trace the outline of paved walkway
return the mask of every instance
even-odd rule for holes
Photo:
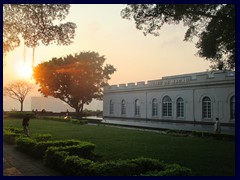
[[[35,159],[17,150],[14,145],[9,145],[5,143],[3,143],[3,176],[62,176],[62,174],[51,169],[45,166],[44,166],[44,161]]]

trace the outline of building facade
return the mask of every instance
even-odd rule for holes
[[[103,115],[105,119],[112,119],[148,121],[152,121],[164,123],[171,123],[175,125],[174,129],[189,129],[190,126],[196,125],[204,127],[204,125],[212,125],[217,117],[218,118],[222,126],[235,132],[235,72],[231,71],[217,71],[215,72],[204,72],[181,75],[163,77],[162,79],[145,82],[132,83],[108,86],[104,88],[103,109]],[[188,127],[189,128],[182,128],[181,125]]]

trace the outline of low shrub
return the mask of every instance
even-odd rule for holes
[[[97,163],[95,166],[95,170],[97,175],[100,176],[128,176],[139,175],[144,172],[149,171],[157,170],[160,171],[164,169],[164,163],[161,161],[155,159],[147,158],[139,157],[141,158],[123,160],[109,161],[108,161],[101,163]]]
[[[12,112],[8,112],[7,115],[8,118],[22,118],[20,119],[24,118],[28,113],[30,116],[30,118],[35,118],[35,114],[32,112],[25,112],[11,111]]]
[[[16,143],[16,139],[22,135],[18,133],[17,133],[7,130],[3,130],[3,138],[4,142],[6,142],[8,144],[14,145]]]
[[[17,146],[17,149],[22,152],[23,152],[32,156],[34,156],[34,148],[37,143],[37,141],[36,140],[29,137],[25,137],[19,136],[21,137],[17,138],[16,142]]]
[[[63,168],[62,172],[66,175],[73,176],[71,175],[78,176],[93,176],[95,175],[94,171],[94,167],[95,163],[93,161],[86,159],[80,158],[77,156],[67,156],[64,161]]]
[[[188,168],[181,166],[177,164],[167,164],[164,169],[165,170],[160,171],[154,170],[156,171],[149,171],[145,173],[141,174],[141,176],[191,176],[192,174],[191,170]]]
[[[75,145],[71,145],[62,147],[63,146],[55,147],[57,146],[52,146],[46,149],[46,150],[45,154],[44,159],[49,158],[51,158],[51,155],[55,153],[53,152],[59,152],[63,151],[68,153],[68,155],[74,155],[82,158],[94,160],[96,159],[96,156],[93,151],[95,147],[95,145],[91,143],[87,142],[82,142],[80,141],[79,143]],[[35,148],[39,147],[40,146],[36,146]]]
[[[54,141],[43,141],[37,142],[35,146],[34,147],[33,152],[34,150],[35,157],[39,158],[43,158],[45,153],[47,149],[48,148],[52,146],[57,147],[63,147],[67,146],[76,145],[82,142],[83,141],[75,140],[56,140]]]
[[[38,142],[43,141],[47,141],[52,139],[52,135],[50,134],[35,134],[31,137],[34,139]]]
[[[23,129],[22,128],[10,127],[6,127],[3,129],[8,130],[15,133],[22,134],[23,133]]]
[[[65,151],[56,151],[56,148],[58,147],[49,147],[46,151],[45,153],[44,160],[45,165],[56,170],[62,171],[64,169],[63,167],[65,158],[69,155],[69,153]]]

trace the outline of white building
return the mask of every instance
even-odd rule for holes
[[[219,118],[223,131],[230,131],[235,133],[235,72],[229,71],[225,72],[221,71],[216,72],[205,72],[163,77],[162,79],[145,82],[132,83],[108,86],[104,88],[103,109],[103,113],[104,119],[109,119],[119,121],[123,124],[132,121],[136,121],[140,124],[143,122],[159,122],[158,127],[161,128],[203,131],[206,126],[206,129],[210,130],[216,118]],[[151,126],[156,126],[156,124],[152,124]]]

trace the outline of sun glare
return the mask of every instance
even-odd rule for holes
[[[18,70],[18,75],[23,78],[31,78],[32,74],[32,69],[31,65],[27,63],[22,63],[24,64],[20,64],[18,67],[17,72]]]

